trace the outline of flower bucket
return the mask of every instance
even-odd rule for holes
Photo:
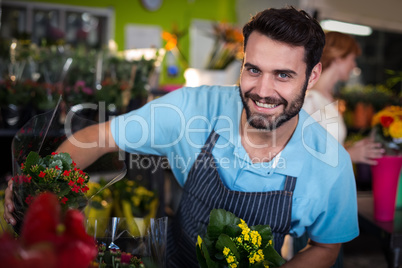
[[[399,176],[401,170],[402,164],[402,156],[384,156],[384,157],[377,159],[378,164],[371,167],[372,171],[372,185],[374,205],[374,216],[375,220],[382,221],[392,221],[394,218],[396,203],[396,198]]]
[[[114,257],[120,254],[122,263],[126,259],[136,258],[145,264],[145,267],[165,267],[167,232],[167,225],[168,221],[167,217],[153,218],[145,225],[143,218],[134,218],[130,219],[117,217],[111,217],[109,218],[88,218],[86,221],[86,230],[88,234],[94,237],[98,245],[99,253],[96,262],[101,263],[106,263],[108,267],[117,267]],[[136,231],[132,234],[132,230],[137,228],[143,229],[140,231]]]

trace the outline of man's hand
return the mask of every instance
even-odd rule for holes
[[[307,246],[293,257],[289,262],[285,263],[282,267],[287,268],[289,267],[294,268],[328,268],[335,264],[337,258],[341,247],[341,243],[333,244],[326,244],[315,242],[310,240]]]
[[[3,216],[5,220],[8,224],[14,225],[16,224],[16,220],[13,218],[12,213],[14,210],[14,206],[12,200],[12,196],[13,194],[12,189],[13,185],[13,181],[10,179],[8,183],[8,186],[5,191],[4,210],[4,214]]]

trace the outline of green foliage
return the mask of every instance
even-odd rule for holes
[[[232,264],[238,267],[266,267],[263,265],[269,265],[269,267],[279,267],[286,262],[275,250],[272,243],[273,239],[271,228],[267,225],[260,225],[248,227],[245,222],[228,211],[221,209],[213,209],[210,214],[209,224],[207,227],[207,232],[203,238],[199,237],[196,247],[197,260],[198,260],[200,267],[228,267]]]

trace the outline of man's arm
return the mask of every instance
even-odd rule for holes
[[[75,133],[59,146],[56,152],[66,152],[70,154],[74,162],[82,169],[84,169],[94,162],[100,157],[106,153],[118,151],[118,147],[115,142],[111,134],[110,127],[110,121],[90,126],[79,131]]]
[[[106,153],[118,151],[118,147],[115,142],[111,134],[110,127],[110,121],[98,124],[83,129],[75,133],[59,146],[56,152],[65,152],[70,154],[74,162],[82,169],[86,168],[100,157]],[[13,212],[14,208],[12,200],[12,181],[11,179],[5,192],[5,197],[4,204],[5,208],[3,218],[9,223],[13,225],[16,223],[11,213]]]
[[[315,242],[310,240],[307,246],[281,267],[287,268],[291,267],[292,268],[328,268],[335,264],[341,245],[340,243],[334,244],[326,244]]]

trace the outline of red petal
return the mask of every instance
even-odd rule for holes
[[[28,210],[24,220],[24,223],[21,235],[25,245],[29,246],[38,242],[45,241],[55,241],[57,238],[57,227],[60,223],[60,218],[61,208],[56,195],[49,193],[43,193],[36,197]]]

